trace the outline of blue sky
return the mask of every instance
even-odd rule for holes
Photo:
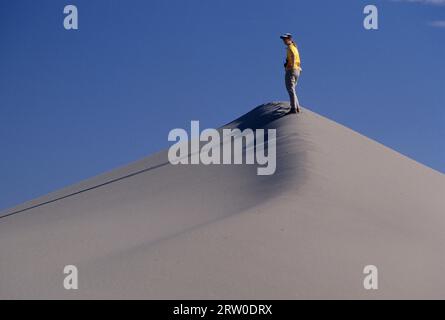
[[[176,0],[93,0],[74,1],[52,0],[2,0],[0,4],[0,31],[2,42],[0,53],[0,208],[5,208],[141,158],[168,147],[167,134],[175,127],[188,128],[190,120],[201,120],[201,127],[218,127],[264,102],[288,99],[283,83],[284,48],[278,37],[281,33],[290,32],[294,34],[300,50],[304,70],[297,90],[302,105],[345,125],[441,172],[445,172],[445,0],[366,1],[356,0],[294,0],[288,1],[236,0]],[[63,27],[63,7],[68,4],[77,5],[79,12],[79,31],[66,31]],[[366,31],[363,27],[363,7],[374,3],[379,9],[379,31]]]

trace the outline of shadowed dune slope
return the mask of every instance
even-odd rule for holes
[[[170,165],[165,151],[0,213],[0,298],[41,298],[86,299],[113,298],[195,299],[212,298],[230,299],[245,298],[261,299],[336,298],[445,298],[445,281],[441,275],[445,265],[445,180],[443,175],[351,130],[306,109],[300,115],[287,115],[288,103],[275,102],[261,105],[223,128],[277,129],[277,170],[273,176],[257,176],[257,165]],[[374,264],[379,269],[379,290],[369,291],[363,289],[363,267]],[[63,287],[64,265],[76,265],[79,272],[79,289],[67,291]]]

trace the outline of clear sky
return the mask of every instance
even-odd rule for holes
[[[293,0],[289,1],[235,0],[82,0],[1,0],[0,5],[0,153],[0,208],[5,208],[141,158],[168,147],[167,134],[173,128],[188,128],[191,120],[201,120],[201,127],[218,127],[264,102],[289,99],[284,88],[282,67],[285,50],[278,36],[285,32],[293,33],[300,50],[303,66],[298,92],[302,105],[349,127],[443,173],[445,169],[445,0],[364,1],[360,0]],[[363,9],[366,4],[376,4],[379,10],[379,31],[368,31],[363,28]],[[77,5],[79,12],[79,31],[63,29],[63,7],[68,4]]]

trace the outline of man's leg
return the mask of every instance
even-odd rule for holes
[[[298,70],[287,70],[286,73],[285,78],[286,88],[288,92],[290,98],[291,112],[300,111],[298,99],[295,91],[295,87],[297,83],[299,72]]]
[[[300,106],[297,94],[296,93],[296,85],[297,85],[300,74],[300,70],[294,70],[294,79],[293,88],[293,92],[295,99],[295,104],[297,112],[300,112]]]

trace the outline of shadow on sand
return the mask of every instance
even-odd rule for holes
[[[255,129],[259,129],[269,125],[273,122],[287,115],[290,109],[290,104],[283,102],[271,102],[259,106],[244,115],[222,127],[225,128],[237,128],[243,130],[248,128]]]

